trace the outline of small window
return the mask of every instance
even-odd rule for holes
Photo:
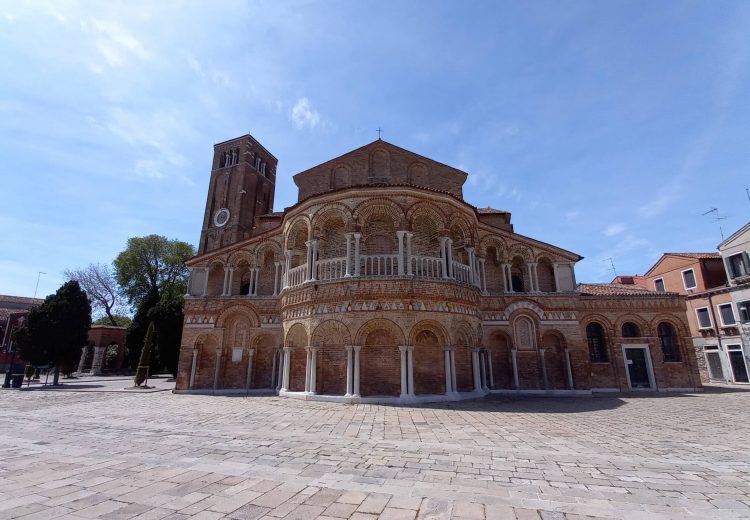
[[[256,155],[255,164],[255,169],[258,171],[260,171],[261,158],[257,156]]]
[[[745,300],[747,301],[742,301],[737,304],[739,315],[739,319],[741,323],[746,323],[750,322],[750,300]]]
[[[665,292],[665,287],[664,280],[661,278],[654,280],[654,288],[656,292]]]
[[[693,289],[697,287],[695,276],[693,269],[689,269],[682,272],[684,286],[686,290]]]
[[[661,322],[658,327],[658,334],[665,362],[678,362],[681,360],[678,342],[674,327],[670,324],[665,322]]]
[[[607,345],[603,327],[598,322],[592,322],[586,326],[587,341],[589,347],[591,362],[594,363],[605,363],[609,362]]]
[[[640,329],[636,323],[630,322],[625,322],[622,327],[622,337],[629,338],[634,338],[641,337]]]
[[[707,307],[705,307],[696,309],[696,313],[698,322],[698,329],[708,329],[712,328],[711,317],[710,319],[709,311]]]
[[[730,256],[726,259],[730,277],[735,278],[750,275],[750,259],[745,251]]]
[[[722,326],[732,326],[736,324],[736,321],[731,303],[727,303],[718,305],[718,309]]]

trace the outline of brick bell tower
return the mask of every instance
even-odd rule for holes
[[[206,206],[198,253],[202,254],[253,236],[255,217],[272,212],[274,199],[277,159],[254,138],[248,134],[241,137],[220,143],[215,145]]]

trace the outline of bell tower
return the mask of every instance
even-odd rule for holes
[[[254,232],[254,218],[272,212],[275,191],[276,169],[278,160],[253,137],[249,134],[215,145],[206,206],[198,251],[199,255],[250,237]]]

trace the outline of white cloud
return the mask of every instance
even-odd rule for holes
[[[611,224],[605,228],[604,233],[605,236],[610,237],[620,234],[625,231],[626,227],[621,223],[615,223]]]
[[[676,195],[671,190],[660,194],[650,201],[645,204],[641,205],[638,209],[639,214],[644,217],[653,217],[665,211],[676,199]]]
[[[150,55],[139,40],[124,28],[115,22],[110,22],[93,18],[80,22],[81,29],[84,33],[92,35],[96,41],[96,48],[110,67],[114,67],[124,65],[130,56],[146,61]]]
[[[300,97],[296,102],[289,113],[289,118],[297,129],[304,129],[306,128],[313,129],[321,125],[321,117],[319,113],[312,105],[306,97]]]

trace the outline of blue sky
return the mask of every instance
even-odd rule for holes
[[[582,254],[577,273],[580,281],[609,281],[612,276],[607,258],[613,258],[619,273],[644,273],[663,251],[711,251],[721,241],[717,223],[700,214],[718,206],[726,235],[750,220],[750,204],[744,189],[750,187],[750,2],[580,2],[572,1],[366,2],[362,1],[280,2],[26,2],[0,1],[0,238],[0,293],[31,296],[40,270],[39,296],[49,294],[62,282],[61,271],[95,262],[111,262],[129,237],[156,233],[198,244],[213,144],[250,132],[279,158],[276,211],[297,200],[291,175],[374,140],[380,126],[385,140],[469,172],[464,196],[469,203],[512,211],[516,231]]]

